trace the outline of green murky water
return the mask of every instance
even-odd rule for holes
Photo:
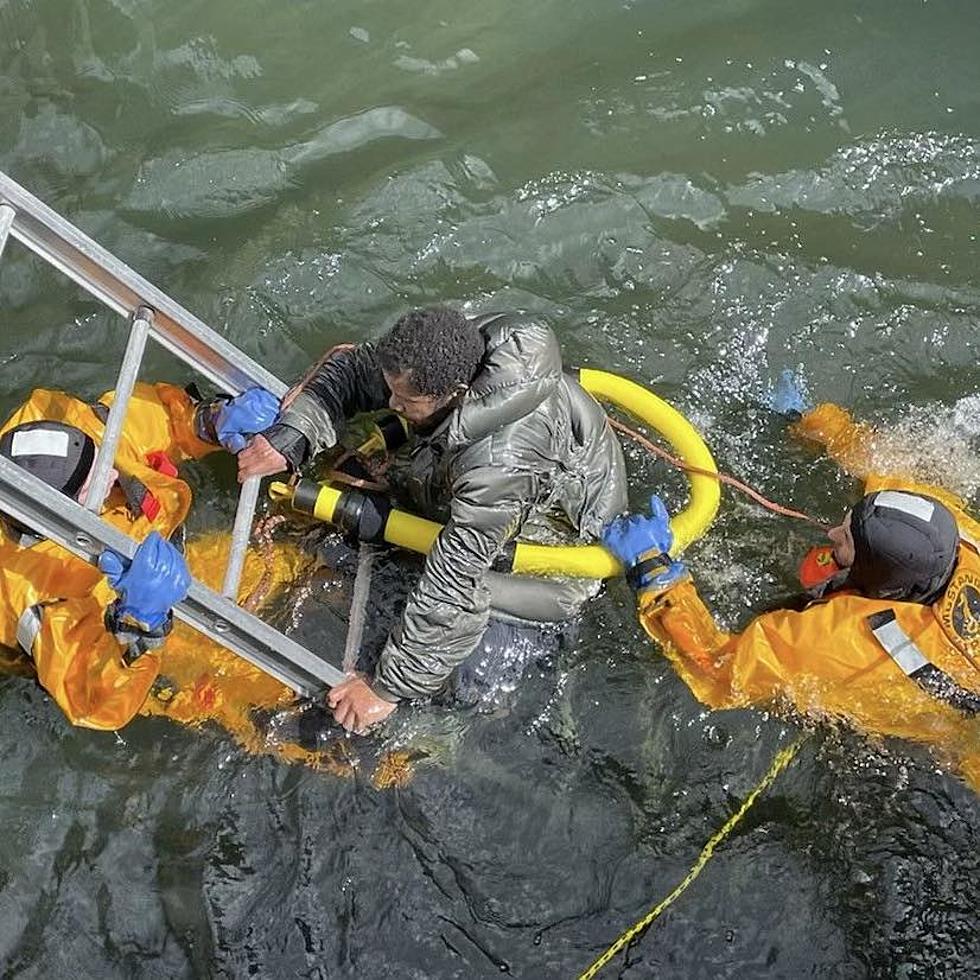
[[[835,517],[858,490],[851,481],[803,452],[757,401],[781,368],[800,367],[816,400],[835,399],[896,432],[887,449],[977,502],[980,411],[976,367],[980,305],[980,18],[969,0],[830,2],[362,2],[0,0],[0,166],[284,378],[336,341],[374,336],[406,306],[446,299],[474,310],[521,307],[548,315],[573,362],[598,365],[648,382],[698,422],[724,468],[755,481],[766,494]],[[616,586],[589,609],[578,648],[549,669],[532,672],[508,715],[452,717],[430,708],[405,713],[386,740],[425,746],[432,759],[407,789],[387,793],[242,754],[224,735],[138,720],[119,737],[70,730],[41,691],[19,679],[1,681],[0,957],[5,977],[379,977],[570,976],[673,886],[794,728],[759,712],[705,713],[638,631],[626,591]],[[915,747],[822,729],[686,896],[609,972],[638,977],[975,977],[980,815],[975,796]],[[43,382],[93,396],[111,383],[123,342],[120,324],[13,246],[0,269],[2,410]],[[709,599],[731,625],[785,593],[806,535],[729,498],[713,532],[690,553]],[[199,527],[229,517],[230,468],[216,464],[195,470]],[[633,457],[637,502],[653,486],[681,492],[674,476]],[[184,381],[184,369],[157,352],[145,375]]]

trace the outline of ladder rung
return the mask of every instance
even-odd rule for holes
[[[116,383],[114,397],[106,423],[104,432],[94,464],[85,507],[94,514],[99,514],[109,491],[109,478],[123,430],[126,414],[139,371],[152,322],[153,311],[141,306],[134,314],[129,338]]]
[[[223,585],[222,594],[233,602],[237,601],[238,589],[244,564],[246,552],[250,541],[252,525],[257,504],[261,481],[260,477],[250,477],[241,486],[232,534],[228,561]]]

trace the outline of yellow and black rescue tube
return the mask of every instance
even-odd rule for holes
[[[580,385],[599,401],[612,404],[640,420],[659,433],[672,447],[683,462],[707,473],[717,474],[716,464],[700,434],[684,416],[667,402],[637,383],[613,373],[582,367],[576,374]],[[673,542],[670,553],[676,557],[704,533],[713,521],[720,503],[720,482],[715,475],[689,474],[690,498],[685,508],[671,519]]]
[[[426,555],[443,527],[438,523],[394,508],[380,495],[303,479],[294,484],[273,483],[269,493],[276,500],[289,500],[294,509],[359,535],[367,529],[376,539]],[[714,460],[697,430],[671,405],[637,383],[608,372],[583,368],[578,373],[579,384],[599,401],[610,403],[638,418],[662,435],[684,462],[712,474],[717,472]],[[518,541],[509,546],[494,565],[495,570],[526,574],[594,578],[608,578],[622,574],[623,568],[615,557],[601,545],[543,545]],[[674,537],[671,555],[676,556],[705,532],[715,516],[720,502],[720,482],[710,475],[689,474],[691,493],[687,506],[670,521]]]

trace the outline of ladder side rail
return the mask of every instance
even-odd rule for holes
[[[123,430],[126,413],[138,375],[151,325],[153,313],[148,308],[139,307],[133,318],[130,335],[117,379],[113,402],[110,408],[103,436],[93,465],[85,508],[94,514],[100,514],[111,483],[109,478]]]
[[[155,312],[152,334],[164,347],[194,367],[222,389],[233,395],[250,387],[262,386],[281,399],[288,387],[275,376],[195,316],[31,194],[0,170],[0,204],[12,207],[15,212],[10,232],[17,240],[119,314],[129,318],[140,304],[151,307]]]
[[[232,396],[251,386],[260,385],[279,398],[286,392],[286,385],[34,196],[0,170],[0,252],[8,233],[118,314],[135,315],[104,438],[96,459],[87,508],[97,516],[108,490],[108,478],[122,429],[124,416],[138,372],[148,335]],[[223,585],[224,596],[235,601],[258,499],[260,480],[247,480],[240,494],[232,536],[232,545]],[[214,624],[205,617],[198,621],[204,635],[213,636]],[[148,316],[138,316],[140,306],[149,306]],[[305,649],[295,644],[299,653],[311,656]],[[272,669],[273,675],[290,682]],[[276,630],[274,636],[284,640]]]
[[[174,615],[205,637],[223,646],[288,687],[301,696],[309,698],[322,697],[328,689],[348,679],[340,670],[229,600],[194,579],[186,599],[175,607]]]
[[[346,679],[341,671],[251,614],[194,579],[186,599],[175,607],[175,615],[209,639],[214,640],[276,678],[303,696],[315,696]],[[104,548],[111,548],[130,560],[135,554],[137,543],[131,538],[5,458],[0,457],[0,509],[82,559],[94,564]]]
[[[8,204],[0,204],[0,258],[2,258],[3,253],[16,213],[13,207]]]

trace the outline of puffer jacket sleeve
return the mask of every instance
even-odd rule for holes
[[[387,406],[390,393],[372,344],[363,344],[338,350],[321,363],[274,425],[264,433],[272,445],[282,451],[289,446],[292,451],[285,454],[292,464],[297,465],[335,444],[345,420],[361,412],[381,410]]]
[[[389,700],[421,698],[438,692],[452,672],[476,647],[487,625],[491,597],[485,575],[505,544],[516,535],[528,512],[531,489],[529,476],[503,468],[480,467],[467,472],[454,482],[450,516],[429,554],[420,579],[405,608],[400,628],[390,637],[377,666],[374,691]]]

